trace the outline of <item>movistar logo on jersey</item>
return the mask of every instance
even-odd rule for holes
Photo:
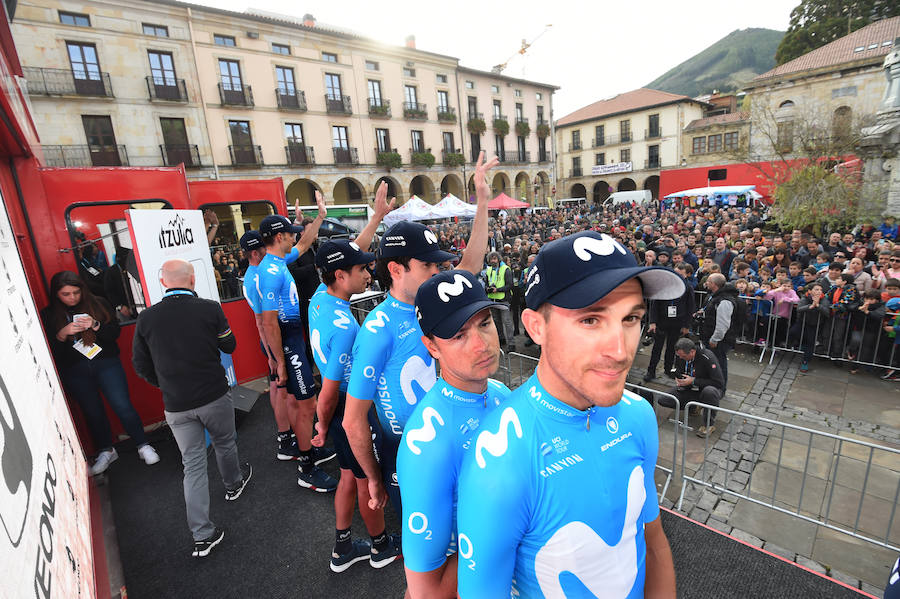
[[[321,335],[319,329],[312,329],[310,333],[310,344],[314,354],[323,365],[328,363],[326,357],[321,347]]]
[[[390,319],[385,312],[379,310],[374,313],[374,317],[370,320],[366,322],[366,329],[373,334],[378,332],[378,329],[385,327],[386,323],[390,321]]]
[[[477,439],[475,448],[476,462],[480,468],[484,469],[486,466],[486,462],[483,452],[486,451],[495,457],[500,457],[504,455],[508,449],[509,443],[509,426],[512,425],[516,437],[521,439],[523,435],[521,424],[517,414],[512,407],[508,407],[502,412],[498,431],[495,433],[486,430],[480,433]]]
[[[427,443],[434,440],[437,434],[434,423],[436,422],[442,427],[445,425],[444,420],[435,408],[429,406],[424,409],[422,414],[423,420],[423,425],[419,428],[406,430],[406,439],[407,445],[412,453],[416,455],[421,455],[422,449],[415,444],[418,443]]]
[[[347,324],[348,326],[351,322],[350,318],[347,313],[341,310],[334,310],[334,315],[338,317],[333,321],[333,325],[338,328],[345,330],[348,330]]]
[[[578,258],[586,262],[592,260],[592,255],[603,256],[611,255],[615,250],[624,255],[628,254],[626,250],[617,240],[604,233],[600,234],[601,240],[594,237],[586,236],[580,237],[574,240],[573,245],[573,251]]]
[[[279,274],[280,270],[278,264],[273,262],[268,266],[267,271],[270,274],[275,275]]]

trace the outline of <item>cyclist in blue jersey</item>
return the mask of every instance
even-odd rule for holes
[[[316,466],[329,456],[316,458],[312,452],[311,438],[316,405],[316,389],[311,367],[305,356],[305,334],[299,312],[299,298],[294,280],[287,268],[286,260],[309,248],[315,240],[320,226],[327,213],[322,195],[316,191],[316,199],[319,210],[317,217],[305,230],[293,225],[286,217],[275,215],[265,217],[258,228],[266,246],[266,255],[257,267],[263,326],[266,344],[276,363],[276,392],[286,405],[299,450],[298,463],[298,485],[319,492],[334,491],[338,482]],[[295,246],[295,234],[303,232],[302,236]],[[292,395],[297,401],[287,400],[287,394]]]
[[[504,401],[511,392],[504,384],[488,378],[499,368],[500,342],[490,308],[508,309],[505,303],[492,301],[476,277],[467,271],[451,270],[434,276],[420,287],[416,297],[416,312],[423,335],[423,342],[431,355],[440,363],[441,377],[417,405],[408,420],[397,455],[397,472],[404,512],[402,544],[409,598],[456,598],[456,555],[446,556],[455,544],[457,480],[463,454],[484,417]]]
[[[376,267],[377,275],[388,295],[367,317],[354,343],[353,360],[343,424],[355,456],[366,474],[371,508],[384,507],[389,495],[395,511],[401,515],[401,502],[396,477],[396,452],[406,421],[415,405],[436,381],[435,364],[421,340],[421,331],[414,314],[415,295],[420,285],[439,271],[438,265],[456,257],[439,249],[438,239],[430,229],[418,223],[400,222],[391,227],[382,237]],[[487,205],[490,199],[490,188],[486,181],[486,172],[499,162],[496,157],[485,163],[482,152],[477,162],[474,178],[478,203],[469,241],[459,265],[460,269],[475,273],[481,271],[488,240]],[[367,415],[374,402],[380,426],[376,432],[380,463],[376,461]]]
[[[383,181],[376,192],[375,215],[353,243],[347,240],[333,240],[322,243],[316,254],[316,263],[323,282],[312,296],[309,307],[310,339],[314,357],[322,377],[322,386],[318,398],[316,436],[312,441],[314,446],[321,446],[329,435],[336,450],[341,474],[334,501],[336,523],[335,544],[331,554],[330,569],[341,573],[358,561],[368,559],[373,567],[382,568],[400,557],[400,544],[386,533],[383,509],[372,510],[368,506],[368,493],[364,473],[354,458],[341,424],[350,372],[352,347],[359,325],[352,313],[349,302],[351,295],[364,292],[371,278],[366,266],[375,260],[374,254],[366,252],[376,228],[393,205],[386,202],[387,186]],[[371,543],[351,538],[351,524],[357,496],[361,498],[360,513],[370,535]]]
[[[458,592],[461,599],[510,597],[675,597],[675,576],[671,553],[660,520],[654,477],[658,448],[657,424],[651,406],[639,396],[623,389],[640,339],[641,320],[646,311],[645,300],[673,300],[683,295],[684,283],[674,271],[659,267],[639,267],[633,256],[613,237],[591,231],[568,236],[543,246],[526,279],[524,326],[542,351],[536,371],[507,401],[487,416],[463,461],[458,491]]]

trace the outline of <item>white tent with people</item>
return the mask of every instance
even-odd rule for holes
[[[386,226],[390,226],[401,221],[416,221],[427,220],[435,217],[431,216],[431,212],[433,207],[414,194],[409,200],[400,207],[388,213],[383,220]]]
[[[431,212],[431,218],[439,219],[440,218],[451,218],[455,217],[470,218],[474,218],[477,208],[475,205],[469,204],[452,194],[447,194],[439,203],[432,207]]]

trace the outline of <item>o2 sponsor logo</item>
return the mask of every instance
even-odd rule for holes
[[[429,522],[427,516],[421,512],[413,512],[408,519],[407,526],[411,533],[418,535],[424,534],[424,538],[427,540],[431,540],[432,536],[432,531],[428,527]]]
[[[466,567],[474,571],[476,566],[476,562],[473,558],[474,552],[474,548],[472,543],[468,536],[463,533],[460,533],[457,542],[460,558],[468,562]]]

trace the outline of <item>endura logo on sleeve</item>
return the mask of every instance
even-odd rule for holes
[[[424,409],[422,414],[423,424],[420,428],[411,429],[406,431],[406,439],[408,447],[413,454],[417,455],[421,455],[422,449],[415,444],[420,443],[424,444],[434,440],[437,434],[434,423],[437,422],[439,426],[443,427],[445,423],[438,411],[434,408],[429,406]]]
[[[573,250],[576,256],[583,261],[591,261],[592,255],[603,256],[608,256],[617,251],[624,255],[627,253],[624,247],[617,241],[605,233],[601,233],[601,239],[597,239],[593,237],[580,237],[576,239],[573,244]]]
[[[472,284],[467,278],[460,274],[456,274],[454,277],[453,282],[442,282],[437,287],[437,294],[443,303],[447,303],[450,301],[450,297],[458,297],[464,292],[465,287],[472,288]]]
[[[516,412],[512,407],[508,407],[502,412],[498,431],[495,433],[488,431],[483,431],[478,436],[475,449],[476,455],[476,461],[479,467],[483,469],[486,467],[486,462],[482,451],[486,451],[495,457],[500,457],[504,455],[508,449],[509,440],[508,431],[510,425],[512,424],[516,437],[522,438],[523,434],[521,425]]]
[[[375,313],[373,318],[366,323],[366,329],[373,334],[378,332],[378,328],[384,328],[386,324],[390,319],[387,314],[380,310],[375,312]]]
[[[537,553],[535,557],[535,574],[542,593],[548,597],[562,597],[567,596],[560,577],[563,572],[568,572],[575,576],[585,588],[598,597],[627,597],[636,582],[638,570],[636,540],[638,520],[646,499],[643,469],[637,465],[630,475],[626,493],[626,513],[621,533],[609,535],[620,540],[614,545],[609,545],[585,522],[573,521],[558,529]]]

